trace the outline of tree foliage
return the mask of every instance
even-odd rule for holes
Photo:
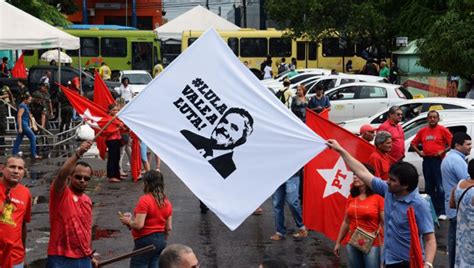
[[[62,10],[63,5],[60,3],[66,3],[64,6],[68,7],[68,12],[72,11],[71,6],[67,3],[72,2],[72,0],[58,1],[36,0],[10,0],[6,1],[13,5],[22,10],[50,24],[57,26],[66,26],[70,23],[62,13],[58,9],[59,6]]]

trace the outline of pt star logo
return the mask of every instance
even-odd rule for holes
[[[335,165],[332,169],[318,169],[317,171],[323,178],[326,182],[326,186],[324,191],[323,198],[325,198],[333,194],[338,192],[346,198],[350,195],[350,186],[353,181],[353,173],[347,170],[346,166],[342,158],[340,156]]]
[[[91,127],[99,129],[100,128],[98,124],[98,123],[102,118],[103,117],[93,116],[88,108],[87,108],[81,116],[85,122],[89,124]]]

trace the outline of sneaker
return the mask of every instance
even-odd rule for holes
[[[270,240],[277,241],[283,240],[284,238],[285,237],[279,234],[280,233],[276,233],[270,237]]]
[[[308,231],[305,229],[301,229],[292,235],[294,236],[292,237],[297,238],[304,238],[308,236]]]
[[[443,214],[438,217],[438,219],[442,221],[446,221],[447,220],[447,216]]]

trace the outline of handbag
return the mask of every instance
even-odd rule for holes
[[[369,232],[360,227],[358,227],[357,227],[353,233],[352,232],[351,237],[349,243],[352,246],[356,248],[362,252],[366,254],[369,253],[376,237],[378,236],[380,227],[375,233]],[[358,226],[357,211],[357,197],[355,200],[355,207],[356,225]]]

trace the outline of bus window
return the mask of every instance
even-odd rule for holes
[[[239,46],[238,38],[229,38],[227,41],[228,46],[229,46],[236,56],[240,55],[239,54],[239,50],[238,46]]]
[[[126,57],[127,55],[127,42],[126,38],[112,38],[104,37],[102,38],[101,39],[101,56],[106,57]]]
[[[24,50],[22,51],[23,55],[27,56],[31,56],[34,55],[34,50]]]
[[[241,50],[240,56],[243,57],[266,57],[268,53],[267,52],[267,41],[269,41],[265,38],[241,38],[240,41],[240,52]]]
[[[153,67],[152,64],[152,57],[150,57],[152,50],[152,43],[150,42],[132,42],[132,70],[142,70],[151,71]]]
[[[291,40],[283,38],[270,38],[269,43],[269,54],[273,57],[291,57],[292,49],[292,44]]]
[[[313,41],[308,43],[309,46],[308,51],[308,60],[316,60],[317,58],[317,43]]]
[[[301,61],[305,60],[306,56],[305,53],[306,55],[305,46],[305,42],[297,42],[297,60]]]
[[[333,57],[350,56],[354,56],[354,45],[350,43],[346,45],[348,47],[344,48],[344,43],[341,39],[337,38],[324,38],[322,42],[322,48],[323,56],[328,57]]]
[[[95,57],[99,56],[99,40],[98,38],[90,37],[82,37],[80,38],[81,52],[81,56],[86,56]]]
[[[189,38],[188,41],[188,47],[192,45],[192,43],[193,43],[198,39],[196,38]]]

